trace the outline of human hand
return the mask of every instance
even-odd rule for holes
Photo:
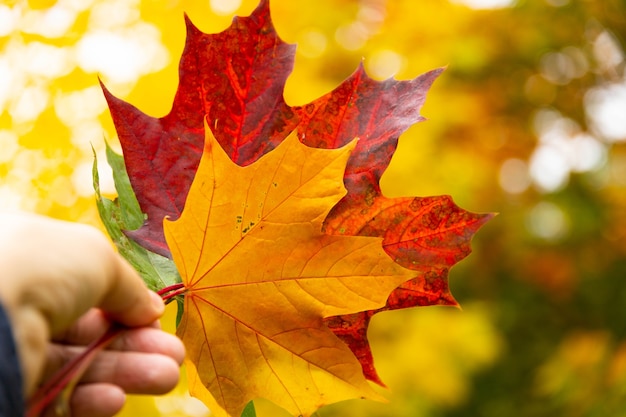
[[[0,300],[9,314],[24,376],[24,391],[29,397],[43,380],[80,352],[80,347],[98,338],[113,321],[129,327],[107,350],[99,354],[81,380],[70,401],[73,416],[112,416],[123,406],[125,393],[161,394],[172,389],[178,380],[180,364],[184,355],[184,349],[179,339],[159,329],[157,320],[163,312],[164,306],[160,297],[147,289],[138,274],[113,249],[104,235],[89,226],[59,221],[33,215],[17,214],[0,214],[0,267],[2,283],[0,287]]]

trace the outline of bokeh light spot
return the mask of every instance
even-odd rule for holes
[[[87,72],[96,72],[100,73],[111,82],[124,83],[134,83],[141,75],[161,69],[167,64],[168,54],[159,41],[160,33],[153,25],[142,23],[118,32],[100,30],[86,34],[77,45],[77,60],[80,67]]]
[[[600,168],[606,161],[606,156],[607,152],[605,147],[595,138],[589,134],[581,133],[576,135],[570,140],[569,159],[571,170],[575,172],[588,172]]]
[[[551,241],[557,240],[565,236],[569,230],[569,225],[567,217],[560,207],[553,203],[544,201],[535,205],[530,212],[527,221],[527,227],[530,233],[537,237]]]
[[[365,63],[368,71],[374,78],[385,79],[392,77],[404,67],[405,63],[405,58],[396,52],[388,49],[375,51]]]
[[[611,85],[594,88],[588,91],[585,97],[585,109],[593,127],[599,134],[608,140],[613,142],[626,140],[626,84],[613,84]]]
[[[11,68],[10,63],[8,59],[4,59],[0,57],[0,113],[3,111],[7,103],[12,97],[12,92],[14,85],[14,74]]]
[[[363,23],[359,22],[355,22],[351,24],[342,26],[337,29],[335,33],[335,39],[345,50],[356,50],[363,47],[369,36],[367,29]]]
[[[241,0],[210,0],[210,7],[216,14],[221,15],[227,15],[232,13],[236,11],[241,5]]]
[[[70,141],[76,148],[81,150],[86,155],[91,155],[92,151],[92,148],[99,150],[104,147],[102,136],[103,135],[102,126],[97,119],[81,121],[71,126],[71,134]]]
[[[4,5],[0,5],[0,37],[9,35],[14,29],[18,22],[19,18],[19,14],[17,13],[17,9],[10,8],[9,6]]]
[[[597,36],[593,42],[593,53],[598,65],[600,71],[612,71],[617,66],[623,62],[624,58],[624,53],[619,42],[617,40],[612,34],[605,30]]]
[[[8,185],[0,185],[0,210],[5,211],[17,211],[23,209],[24,194],[21,189],[19,192],[15,188]]]
[[[82,197],[92,197],[94,194],[92,175],[93,165],[93,161],[84,161],[75,167],[71,177],[71,183],[77,194]],[[97,156],[98,165],[97,163],[100,190],[103,195],[115,195],[116,193],[113,178],[112,170],[106,161],[106,156],[104,152],[99,152]]]
[[[328,42],[326,35],[321,31],[314,29],[308,29],[302,31],[299,33],[297,45],[298,45],[297,53],[298,53],[308,58],[316,58],[323,54],[327,48]]]
[[[542,56],[540,64],[540,69],[542,76],[552,83],[559,85],[564,85],[576,78],[579,78],[586,74],[589,68],[588,62],[583,52],[579,48],[571,47],[564,48],[561,52],[550,52]]]
[[[8,130],[0,130],[0,163],[5,163],[10,161],[14,157],[17,152],[19,148],[18,141],[18,137],[16,133]]]
[[[70,53],[69,48],[58,47],[35,41],[24,46],[23,53],[23,69],[32,76],[53,79],[61,77],[69,73],[75,67]]]
[[[529,167],[530,176],[538,187],[543,191],[550,192],[556,191],[566,185],[569,177],[569,168],[566,160],[563,154],[559,152],[556,148],[549,146],[543,146],[536,149],[530,160]]]
[[[34,121],[44,110],[47,106],[50,94],[47,88],[36,86],[23,88],[20,96],[16,97],[11,106],[9,111],[14,123],[19,124]]]
[[[9,175],[14,178],[21,180],[19,181],[31,182],[31,180],[38,178],[45,170],[49,168],[52,163],[44,154],[42,150],[32,150],[21,147],[12,160],[12,166]]]
[[[526,162],[520,159],[513,158],[508,159],[501,165],[499,173],[499,184],[503,190],[510,194],[519,194],[527,190],[531,183],[531,180],[528,171],[528,166]]]
[[[140,13],[138,8],[139,0],[109,0],[96,3],[90,10],[89,23],[89,28],[91,31],[102,30],[114,30],[134,25],[140,21]]]
[[[70,177],[63,175],[56,177],[52,182],[48,194],[54,203],[64,207],[72,207],[77,203],[78,197]],[[93,195],[93,187],[91,187],[91,195]]]
[[[37,10],[29,11],[23,16],[22,23],[22,29],[25,33],[36,34],[48,38],[58,38],[67,33],[76,20],[77,14],[75,11],[61,4],[57,4],[45,10]]]
[[[80,122],[87,120],[94,119],[106,109],[106,104],[101,90],[99,86],[93,86],[84,89],[57,95],[54,102],[54,107],[57,115],[62,122],[67,126],[72,126]]]
[[[580,126],[574,120],[564,117],[558,111],[543,109],[534,116],[534,127],[540,141],[530,158],[530,175],[534,183],[544,192],[553,192],[562,188],[567,184],[570,173],[575,172],[583,173],[599,169],[607,161],[607,150],[605,144],[590,134],[582,131]]]

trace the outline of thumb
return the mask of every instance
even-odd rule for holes
[[[109,275],[99,306],[111,320],[132,327],[149,325],[159,318],[163,314],[165,306],[161,297],[148,289],[135,270],[123,259],[117,253],[113,252],[113,270]]]

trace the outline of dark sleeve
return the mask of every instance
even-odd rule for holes
[[[25,415],[22,387],[23,383],[19,360],[9,320],[4,309],[0,303],[0,417],[21,417]]]

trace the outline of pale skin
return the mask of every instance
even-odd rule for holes
[[[161,394],[170,391],[179,379],[179,368],[184,356],[184,347],[177,337],[161,330],[157,322],[165,308],[160,297],[147,289],[141,279],[131,266],[116,253],[105,236],[93,227],[60,221],[34,215],[0,213],[0,301],[9,315],[19,356],[24,382],[24,391],[27,398],[56,370],[81,350],[76,346],[84,346],[96,339],[114,322],[129,327],[105,351],[100,353],[82,378],[69,403],[73,417],[111,417],[120,410],[124,403],[126,393]]]

